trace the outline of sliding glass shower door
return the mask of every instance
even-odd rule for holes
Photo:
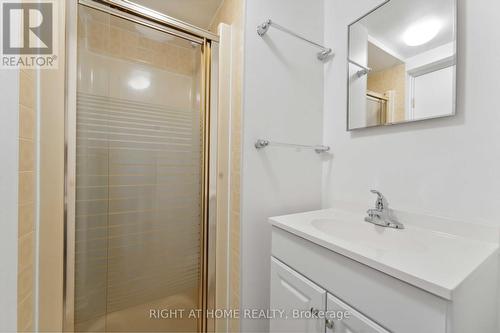
[[[202,185],[203,181],[203,139],[204,135],[202,85],[203,73],[202,50],[200,45],[94,9],[79,6],[78,39],[78,66],[76,154],[75,279],[74,322],[76,331],[156,331],[198,331],[198,319],[187,316],[189,310],[199,308],[202,297],[203,263]],[[157,310],[168,310],[159,317]]]

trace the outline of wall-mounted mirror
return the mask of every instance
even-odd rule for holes
[[[350,25],[348,31],[349,35],[348,56],[348,118],[347,129],[351,130],[368,127],[390,125],[440,117],[455,115],[456,67],[456,0],[388,0]]]

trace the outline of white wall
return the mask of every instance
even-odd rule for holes
[[[367,207],[373,204],[374,198],[367,192],[371,188],[377,188],[387,195],[392,206],[398,209],[444,216],[472,222],[500,225],[498,210],[500,203],[500,106],[498,98],[498,86],[500,71],[500,45],[498,41],[498,14],[500,10],[500,2],[496,0],[458,0],[457,115],[452,118],[445,118],[389,127],[367,129],[350,132],[345,132],[346,114],[346,62],[347,25],[376,5],[381,0],[361,0],[348,2],[344,0],[325,1],[325,43],[332,45],[337,55],[331,66],[325,66],[324,143],[332,146],[334,159],[323,167],[323,207],[331,207],[338,201],[349,201]]]
[[[9,332],[17,330],[17,303],[18,227],[18,151],[19,143],[18,139],[19,77],[19,71],[2,69],[0,73],[0,144],[0,190],[0,332]]]
[[[319,42],[323,41],[323,0],[253,0],[246,2],[244,97],[243,123],[241,241],[241,267],[242,309],[267,309],[269,304],[270,228],[267,218],[271,216],[321,208],[321,157],[309,150],[300,152],[290,148],[270,147],[257,151],[254,147],[255,139],[262,138],[279,141],[306,144],[319,144],[322,139],[323,65],[316,57],[317,49],[272,27],[263,39],[256,34],[256,26],[269,18],[280,24]],[[243,319],[241,323],[242,332],[268,331],[267,320],[251,320]]]
[[[374,188],[381,190],[394,208],[451,217],[473,222],[484,222],[500,225],[498,210],[500,206],[500,105],[497,92],[500,72],[500,45],[498,41],[498,16],[500,4],[497,0],[459,0],[458,26],[457,103],[457,113],[455,117],[381,128],[367,129],[350,132],[345,132],[346,114],[346,62],[347,25],[381,1],[373,0],[360,0],[353,2],[341,0],[332,0],[325,3],[325,43],[332,45],[337,55],[333,64],[325,67],[324,142],[332,146],[334,159],[323,167],[323,207],[331,207],[336,200],[356,202],[368,207],[375,200],[367,190]]]
[[[436,48],[427,51],[416,55],[405,60],[406,68],[407,71],[411,71],[423,66],[425,66],[435,62],[442,61],[445,59],[454,57],[455,51],[455,46],[453,42],[451,42],[440,46]]]

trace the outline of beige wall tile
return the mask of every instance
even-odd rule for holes
[[[150,49],[146,48],[143,48],[139,47],[137,53],[137,60],[147,63],[151,63],[152,61],[152,55]]]
[[[62,332],[63,314],[63,292],[64,214],[64,113],[65,53],[65,7],[70,1],[56,1],[57,9],[58,33],[60,61],[58,70],[50,70],[40,71],[40,146],[39,177],[40,205],[38,236],[39,241],[37,251],[39,262],[38,278],[40,287],[38,291],[39,313],[38,327],[40,331]],[[104,16],[109,20],[109,15]]]
[[[118,27],[110,26],[110,31],[109,29],[110,36],[110,40],[120,42],[121,37],[122,33],[122,29],[116,28]]]
[[[109,42],[109,49],[108,47],[109,53],[113,56],[120,56],[121,50],[121,43],[119,39],[117,39],[111,38]]]
[[[139,40],[138,47],[146,49],[151,49],[153,44],[151,40],[147,38],[143,37],[139,37]]]
[[[150,41],[150,49],[154,51],[155,52],[162,52],[164,43],[162,43],[155,41]]]
[[[33,331],[33,318],[34,296],[31,291],[18,305],[18,331],[23,332],[29,332]]]
[[[191,75],[194,71],[194,59],[195,49],[176,45],[171,42],[159,42],[148,38],[130,30],[131,26],[122,23],[111,26],[107,22],[97,22],[89,23],[90,28],[88,34],[84,33],[78,35],[81,40],[85,39],[90,51],[128,60],[146,63],[158,68],[185,75]],[[81,20],[79,24],[85,24]],[[79,31],[85,31],[82,27]]]
[[[125,59],[134,60],[136,60],[138,57],[138,48],[134,45],[127,45],[122,42],[120,47],[121,51],[122,52],[118,55]]]
[[[152,64],[156,66],[156,67],[165,68],[166,66],[166,59],[162,52],[163,51],[154,51],[152,54]]]
[[[22,205],[33,202],[34,200],[34,176],[33,172],[29,171],[27,172],[20,172],[19,177],[19,204]]]
[[[35,103],[35,90],[34,79],[32,75],[29,71],[21,71],[20,74],[20,97],[19,95],[20,104],[24,106],[33,110]]]
[[[34,278],[34,269],[33,265],[30,265],[27,267],[19,273],[18,278],[18,299],[22,301],[21,302],[27,298],[33,291]]]
[[[122,30],[121,35],[120,33],[122,45],[134,46],[138,47],[139,45],[139,36],[136,34],[128,31]]]
[[[21,272],[26,269],[33,267],[34,259],[34,234],[35,233],[31,232],[19,238],[19,251],[18,255],[19,259],[19,271]]]
[[[34,171],[34,165],[35,155],[34,146],[34,142],[31,140],[19,139],[19,171]]]
[[[26,139],[33,139],[35,132],[35,113],[32,109],[20,104],[19,113],[19,137]],[[21,93],[24,94],[24,92]]]
[[[368,76],[367,85],[368,90],[383,94],[389,90],[393,90],[396,92],[395,111],[393,119],[396,122],[405,120],[406,72],[406,68],[405,64],[401,64],[382,71],[370,73]]]
[[[34,235],[34,210],[35,184],[34,179],[35,157],[34,141],[35,133],[35,101],[36,97],[35,74],[33,70],[20,70],[19,92],[19,186],[18,200],[19,204],[18,211],[18,324],[18,331],[33,331],[34,306],[33,302],[34,280],[34,254],[35,250]]]
[[[29,233],[34,231],[34,203],[28,203],[23,205],[19,205],[18,212],[19,216],[18,227],[18,233],[19,237],[21,237]]]

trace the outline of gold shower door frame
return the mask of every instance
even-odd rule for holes
[[[178,37],[186,39],[201,45],[201,64],[202,72],[200,113],[202,122],[201,135],[202,139],[201,174],[201,210],[200,251],[199,308],[202,314],[198,319],[198,332],[213,332],[215,324],[213,320],[207,320],[206,311],[215,307],[215,283],[211,283],[215,278],[215,251],[208,251],[214,248],[215,240],[215,233],[209,234],[209,226],[214,226],[216,222],[209,219],[209,186],[215,181],[214,172],[210,167],[211,157],[216,155],[216,145],[210,143],[216,124],[211,123],[211,114],[213,106],[212,96],[216,93],[216,80],[212,76],[212,67],[217,60],[213,58],[213,48],[218,48],[218,36],[208,31],[190,25],[144,7],[122,0],[72,0],[67,2],[66,9],[66,84],[65,102],[66,106],[65,125],[65,163],[64,242],[63,331],[68,332],[74,332],[75,270],[75,236],[76,228],[75,224],[76,192],[76,103],[77,81],[77,30],[78,8],[83,5]]]

